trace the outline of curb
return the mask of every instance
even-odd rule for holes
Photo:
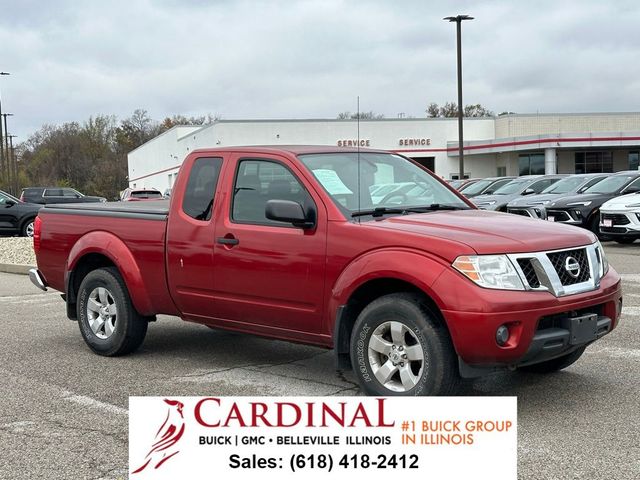
[[[4,264],[0,263],[0,272],[5,273],[17,274],[21,274],[26,275],[31,268],[35,268],[34,266],[28,265]]]

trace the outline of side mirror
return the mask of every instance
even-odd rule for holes
[[[537,193],[534,190],[530,188],[526,188],[522,195],[529,195]]]
[[[310,214],[313,212],[306,214],[301,204],[297,202],[286,200],[275,200],[268,200],[265,209],[265,215],[267,219],[290,223],[299,228],[308,229],[315,226],[315,215]]]
[[[6,199],[5,204],[5,208],[14,206],[15,204],[16,206],[16,202],[10,199]]]

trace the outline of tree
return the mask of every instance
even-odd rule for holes
[[[174,115],[171,117],[166,117],[161,123],[159,129],[159,134],[170,129],[177,125],[205,125],[213,123],[221,118],[219,115],[213,115],[210,113],[205,116],[196,116],[187,117],[183,115]]]
[[[427,116],[431,118],[454,118],[458,116],[458,105],[454,102],[447,102],[440,108],[438,104],[431,102],[426,109]],[[495,114],[490,110],[480,104],[468,104],[463,109],[463,117],[491,117]]]
[[[440,110],[439,105],[433,102],[431,103],[430,103],[426,110],[427,116],[431,118],[436,118],[440,116]]]
[[[384,114],[378,114],[372,111],[366,112],[354,113],[347,111],[338,114],[336,119],[359,119],[357,118],[364,119],[382,119],[385,117]]]

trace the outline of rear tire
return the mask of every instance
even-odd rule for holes
[[[583,354],[587,346],[578,349],[566,355],[544,362],[527,366],[519,367],[520,370],[528,372],[541,374],[552,373],[568,367],[577,361]]]
[[[460,379],[458,369],[457,357],[453,348],[449,334],[445,326],[425,304],[419,295],[408,293],[395,293],[378,298],[365,307],[356,320],[351,337],[351,359],[354,371],[361,387],[367,395],[407,396],[447,395],[455,392]]]
[[[107,356],[116,356],[128,354],[136,350],[142,343],[146,335],[148,324],[147,318],[140,315],[134,308],[124,281],[116,268],[108,267],[95,270],[86,275],[79,288],[77,304],[77,315],[79,327],[83,338],[91,350],[100,355]]]
[[[26,220],[22,226],[21,229],[21,236],[26,237],[33,237],[34,233],[34,226],[35,218],[31,218],[27,220]]]

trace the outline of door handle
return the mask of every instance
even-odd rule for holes
[[[239,244],[239,240],[238,239],[233,237],[229,238],[230,237],[220,237],[215,241],[220,244],[233,246]]]

